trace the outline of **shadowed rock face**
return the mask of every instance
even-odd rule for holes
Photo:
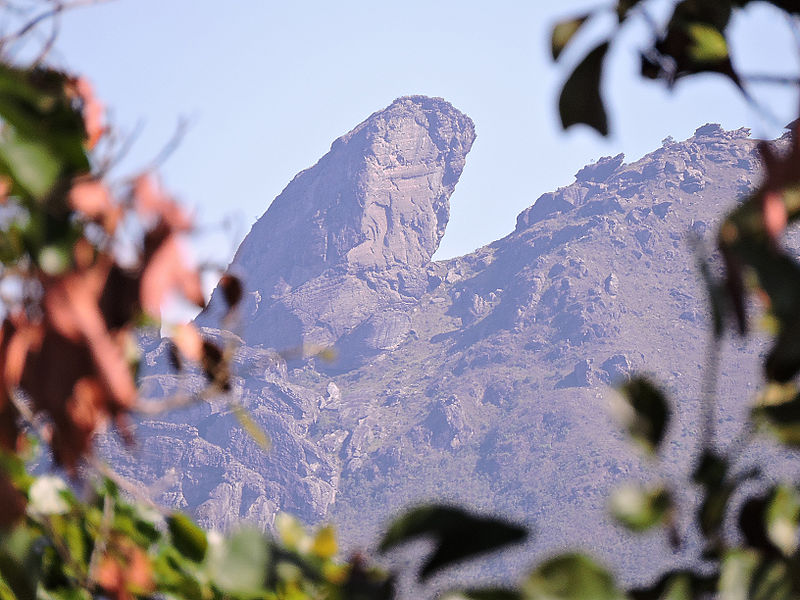
[[[248,342],[286,349],[302,345],[331,345],[364,322],[374,311],[418,297],[425,290],[423,270],[440,243],[449,217],[449,201],[475,137],[473,122],[443,99],[414,96],[400,98],[333,143],[330,151],[315,165],[297,175],[253,227],[236,254],[231,269],[243,278],[248,295],[245,320],[254,324],[245,335]],[[213,322],[220,301],[214,296],[209,313],[199,321],[205,325]]]

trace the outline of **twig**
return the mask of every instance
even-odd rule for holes
[[[162,515],[166,515],[170,512],[156,503],[142,490],[148,490],[148,487],[134,482],[121,475],[106,463],[96,457],[91,457],[88,462],[96,471],[114,483],[122,490],[126,492],[138,501],[148,505],[148,506]]]
[[[185,117],[181,117],[173,134],[164,146],[158,153],[142,171],[147,172],[152,171],[161,166],[172,154],[179,146],[185,135],[188,130],[189,124],[189,120]]]
[[[711,448],[715,438],[716,404],[716,387],[719,373],[721,342],[712,331],[711,335],[701,390],[701,435],[700,440],[702,449]]]
[[[739,78],[749,84],[760,84],[783,85],[800,85],[800,77],[779,75],[775,74],[755,74],[751,75],[740,75]]]
[[[46,20],[54,17],[66,10],[108,2],[110,0],[73,0],[70,2],[56,2],[54,7],[41,13],[31,19],[17,31],[7,35],[0,40],[0,48],[23,37],[42,22]]]
[[[110,532],[114,514],[113,509],[113,500],[110,494],[106,494],[104,498],[103,515],[98,534],[95,538],[95,542],[91,553],[87,571],[89,580],[91,581],[95,580],[94,574],[96,570],[98,561],[105,552]]]

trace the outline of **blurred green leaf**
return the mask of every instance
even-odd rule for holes
[[[257,423],[248,409],[243,406],[237,401],[230,402],[231,409],[236,419],[247,433],[264,451],[269,451],[271,447],[270,439],[262,427]]]
[[[786,484],[780,484],[774,489],[768,502],[765,517],[767,529],[767,534],[771,542],[786,556],[794,554],[798,547],[798,519],[800,515],[800,496],[796,487]]]
[[[727,459],[709,450],[705,450],[701,456],[693,473],[692,478],[695,483],[708,487],[719,487],[723,482],[727,475],[729,467]]]
[[[41,561],[35,547],[40,537],[33,531],[24,525],[20,525],[0,536],[0,578],[14,594],[18,600],[35,600],[38,583],[41,573]]]
[[[705,537],[711,539],[715,544],[721,534],[721,530],[731,497],[736,488],[732,485],[727,483],[719,487],[708,489],[699,509],[699,522],[701,531]]]
[[[62,165],[59,159],[47,145],[38,140],[23,137],[11,129],[0,133],[0,173],[6,173],[11,177],[16,185],[20,186],[25,194],[37,199],[43,199],[50,191],[57,181],[61,173]]]
[[[441,596],[441,600],[525,600],[521,591],[507,588],[472,588],[474,589],[456,590],[447,592]]]
[[[329,525],[321,528],[314,537],[311,548],[311,552],[318,557],[324,559],[330,559],[334,557],[338,551],[338,547],[333,526]]]
[[[757,552],[753,550],[746,550],[734,549],[725,554],[720,569],[718,596],[719,600],[789,600],[794,597],[792,593],[792,582],[786,566],[783,562],[765,559]]]
[[[663,523],[672,507],[672,502],[669,492],[662,488],[648,489],[640,485],[631,484],[620,487],[614,491],[610,502],[612,515],[622,524],[633,531],[644,531],[652,527]]]
[[[421,569],[421,579],[425,579],[438,570],[453,563],[515,543],[523,542],[528,534],[524,528],[497,518],[474,515],[456,507],[436,505],[428,505],[412,509],[393,522],[381,542],[379,549],[382,554],[397,546],[422,537],[433,538],[435,545],[434,550]]]
[[[188,516],[182,513],[174,513],[167,518],[167,525],[175,547],[183,554],[190,559],[196,562],[202,561],[206,555],[208,547],[208,543],[205,532],[192,522]]]
[[[648,588],[640,588],[631,590],[629,594],[632,600],[692,600],[696,598],[710,597],[716,589],[716,581],[713,576],[701,576],[689,571],[674,571],[666,574],[655,584]]]
[[[623,600],[624,596],[616,587],[610,574],[591,559],[581,554],[568,554],[548,560],[532,572],[522,585],[525,600]]]
[[[759,426],[767,430],[783,444],[795,447],[800,446],[800,396],[795,396],[792,400],[778,404],[763,405],[755,407],[751,413],[753,421]]]
[[[223,539],[216,539],[210,544],[206,562],[208,575],[213,583],[223,594],[240,595],[245,597],[262,596],[267,577],[267,572],[270,556],[268,544],[262,534],[254,529],[242,529]]]
[[[558,23],[553,27],[551,34],[551,51],[553,60],[558,60],[561,53],[581,27],[589,17],[588,15],[581,16],[565,20]]]
[[[700,63],[717,62],[728,59],[728,47],[727,42],[723,34],[715,27],[709,24],[696,22],[697,23],[690,23],[687,27],[688,34],[691,40],[691,44],[689,48],[689,54],[693,61]]]
[[[82,115],[67,95],[68,76],[61,72],[50,69],[39,68],[23,69],[0,63],[0,119],[17,132],[21,137],[47,147],[51,155],[56,158],[64,175],[71,176],[89,170],[89,163],[84,146],[86,133]]]
[[[609,46],[609,42],[604,42],[592,50],[575,69],[562,88],[559,100],[559,112],[562,124],[562,128],[566,129],[576,124],[587,124],[604,136],[608,135],[608,121],[600,90],[603,63]]]
[[[654,453],[663,439],[669,422],[670,414],[666,399],[660,390],[646,378],[639,376],[619,387],[622,399],[616,408],[619,416],[632,438],[639,443],[649,452]]]

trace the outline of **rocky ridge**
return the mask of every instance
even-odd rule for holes
[[[631,164],[620,154],[581,168],[572,184],[542,196],[519,215],[513,233],[464,257],[430,263],[447,221],[448,202],[475,136],[471,121],[441,99],[401,98],[338,140],[318,164],[297,176],[256,224],[231,265],[247,277],[241,336],[215,329],[215,301],[201,319],[205,334],[236,345],[234,393],[272,438],[273,450],[265,454],[243,431],[223,397],[139,425],[140,451],[128,452],[109,439],[102,443],[125,475],[155,488],[162,502],[191,510],[205,526],[226,528],[241,517],[268,528],[278,510],[287,510],[310,522],[334,519],[350,544],[369,544],[389,513],[420,499],[448,499],[539,524],[534,552],[565,545],[591,547],[627,577],[644,579],[665,563],[690,560],[691,543],[683,554],[672,555],[666,540],[651,535],[636,553],[605,516],[605,502],[613,485],[629,479],[645,480],[657,475],[627,443],[609,416],[610,384],[644,367],[666,386],[679,411],[666,448],[667,474],[691,458],[708,323],[687,237],[708,234],[721,214],[756,178],[755,144],[745,130],[729,132],[708,124],[684,142],[671,142]],[[718,414],[721,436],[733,435],[754,381],[758,343],[734,343],[725,352],[721,394],[728,399]],[[178,375],[167,372],[159,339],[148,340],[144,389],[154,397],[203,385],[199,374]],[[327,363],[308,349],[333,345],[341,358]],[[285,349],[304,348],[287,359]]]

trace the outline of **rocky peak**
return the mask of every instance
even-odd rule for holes
[[[449,200],[464,166],[466,156],[475,138],[472,120],[443,99],[418,96],[397,98],[387,109],[376,112],[348,133],[334,141],[329,152],[315,165],[297,175],[256,223],[236,254],[234,262],[250,279],[250,288],[263,289],[264,283],[280,277],[293,288],[332,267],[383,268],[395,265],[422,266],[427,264],[442,238],[449,216]]]
[[[275,332],[253,342],[282,346],[291,343],[307,343],[310,329],[321,328],[312,343],[329,344],[361,322],[360,313],[328,324],[313,290],[345,277],[351,281],[337,287],[359,304],[357,312],[373,309],[379,295],[382,305],[418,295],[422,273],[439,244],[449,218],[449,199],[459,178],[475,136],[473,121],[443,99],[408,95],[373,114],[347,134],[334,141],[329,152],[312,167],[298,174],[256,223],[236,253],[231,269],[243,278],[249,303],[245,308],[245,318],[264,318],[264,327]],[[211,310],[199,320],[203,325],[214,324],[216,298],[212,298]],[[289,317],[292,331],[286,333],[287,311],[298,318]],[[347,307],[328,298],[326,304],[335,304],[347,313]],[[282,341],[272,338],[288,335],[292,340]]]

